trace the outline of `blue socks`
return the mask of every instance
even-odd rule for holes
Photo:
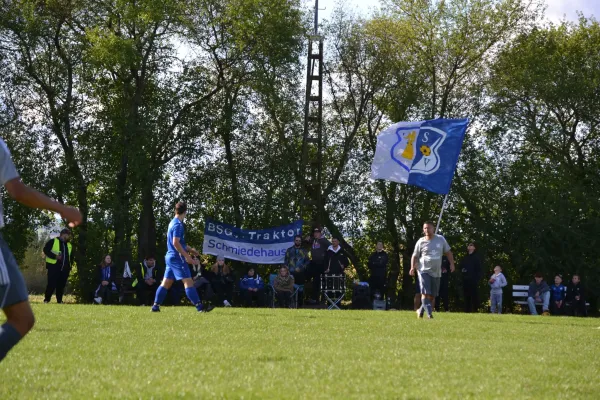
[[[22,337],[20,333],[9,323],[6,323],[0,327],[0,361],[4,359],[8,352],[20,341]]]
[[[185,291],[186,295],[191,302],[196,308],[198,311],[202,310],[202,304],[195,288],[191,287],[192,288],[186,288]],[[154,304],[152,308],[153,311],[159,311],[159,307],[164,300],[168,292],[168,290],[161,285],[157,288]]]
[[[185,291],[186,295],[192,304],[196,307],[198,311],[202,310],[202,305],[200,299],[196,290],[194,287],[189,287],[191,288],[186,288]]]
[[[168,292],[168,289],[164,288],[161,284],[161,286],[159,286],[156,292],[154,304],[161,305],[165,298]]]

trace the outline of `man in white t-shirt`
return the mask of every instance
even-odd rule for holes
[[[0,234],[0,307],[6,315],[7,321],[0,328],[0,361],[5,357],[9,350],[17,344],[30,330],[34,324],[34,316],[28,300],[28,291],[15,259],[3,238]],[[80,212],[74,208],[66,206],[51,199],[37,191],[25,185],[21,180],[12,160],[10,153],[4,141],[0,138],[0,184],[4,186],[11,197],[25,206],[49,210],[57,212],[65,219],[70,222],[71,227],[78,225],[82,219]],[[0,199],[0,228],[4,226],[4,222],[2,205]]]
[[[423,318],[424,311],[427,310],[428,318],[433,318],[432,313],[432,303],[439,292],[440,283],[442,272],[441,268],[442,262],[442,256],[446,255],[450,264],[450,271],[454,272],[455,268],[453,256],[450,247],[443,236],[435,234],[435,228],[432,222],[424,222],[423,229],[425,236],[419,239],[415,246],[411,261],[410,275],[414,276],[417,271],[420,285],[421,297],[421,306],[417,311],[418,318]]]

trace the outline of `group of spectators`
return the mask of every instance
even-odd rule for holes
[[[226,307],[232,307],[234,292],[239,292],[239,304],[247,306],[264,306],[268,300],[267,293],[270,289],[279,306],[291,307],[292,296],[299,288],[310,282],[311,289],[306,302],[313,304],[321,302],[321,282],[324,275],[343,275],[350,264],[350,259],[335,236],[330,243],[323,235],[320,228],[315,228],[312,236],[294,238],[294,245],[286,250],[284,262],[278,269],[276,278],[267,285],[253,266],[249,267],[242,279],[237,279],[232,268],[226,263],[223,256],[218,256],[213,265],[189,265],[197,289],[202,298]],[[117,278],[118,274],[110,255],[106,255],[100,264],[96,267],[97,285],[93,295],[94,301],[99,304],[108,304],[124,290],[117,282],[135,291],[138,303],[143,306],[152,304],[155,293],[163,277],[163,270],[157,265],[155,257],[149,256],[133,267],[133,276],[129,282],[123,282]],[[553,285],[548,285],[539,272],[529,286],[527,302],[532,315],[537,315],[536,306],[542,305],[542,315],[587,315],[584,289],[579,275],[573,275],[568,287],[562,284],[562,275],[555,275]],[[71,231],[65,227],[58,237],[48,241],[43,250],[46,260],[48,279],[44,302],[49,302],[55,291],[58,304],[63,301],[64,289],[70,273],[72,258]],[[462,278],[464,313],[476,312],[480,309],[479,287],[483,277],[483,267],[474,242],[467,245],[467,254],[459,263],[458,270]],[[372,298],[383,298],[386,291],[386,283],[389,258],[381,242],[377,242],[375,251],[368,257],[368,267],[370,272],[369,285]],[[502,313],[502,288],[508,284],[499,265],[487,282],[490,288],[490,312]],[[442,274],[439,294],[434,303],[435,309],[449,311],[449,289],[450,269],[445,256],[442,261]],[[170,291],[173,304],[178,304],[183,289],[175,285]],[[415,309],[419,308],[421,299],[418,278],[415,283]],[[298,305],[303,303],[304,289],[299,292]]]

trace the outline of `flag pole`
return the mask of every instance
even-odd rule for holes
[[[447,202],[449,193],[447,193],[444,198],[442,206],[438,219],[435,232],[437,234],[439,230],[439,228],[441,221],[443,213],[447,205]]]

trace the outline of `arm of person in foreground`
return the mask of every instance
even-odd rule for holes
[[[70,227],[74,227],[80,224],[82,219],[81,213],[75,208],[64,205],[29,187],[22,182],[20,178],[15,178],[5,183],[5,187],[9,195],[15,200],[22,204],[31,208],[42,209],[53,211],[59,213],[61,217],[68,221]]]

